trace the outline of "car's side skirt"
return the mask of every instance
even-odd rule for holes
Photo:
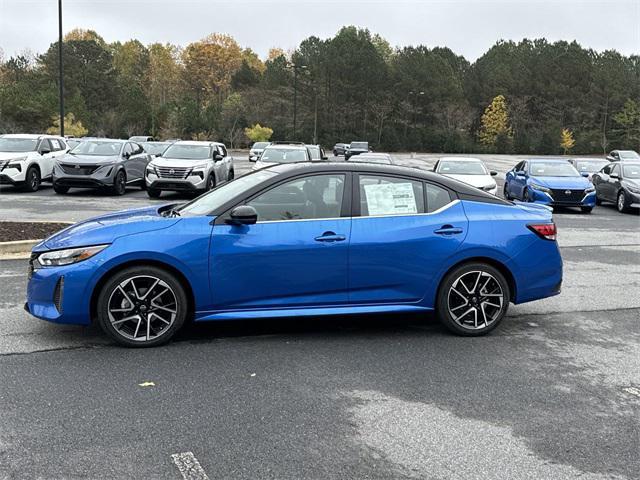
[[[337,315],[380,313],[428,312],[433,309],[416,305],[402,304],[397,305],[364,305],[342,306],[316,307],[281,309],[242,310],[211,312],[196,312],[195,321],[205,321],[228,320],[260,318],[285,317],[310,316]]]

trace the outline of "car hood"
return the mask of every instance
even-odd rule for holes
[[[154,206],[117,212],[89,219],[75,224],[53,235],[34,247],[33,251],[41,251],[111,243],[116,239],[123,236],[166,228],[178,222],[180,217],[163,217],[159,212],[165,205],[160,207]]]
[[[548,188],[555,189],[585,189],[592,186],[590,181],[586,178],[581,176],[577,177],[561,177],[539,176],[531,176],[530,178],[531,182],[535,183]]]
[[[60,159],[62,162],[83,165],[89,165],[106,164],[113,163],[119,160],[119,155],[100,156],[96,155],[82,155],[66,154]]]
[[[259,161],[256,161],[254,165],[254,169],[259,169],[273,166],[279,164],[276,162],[266,162],[258,160]]]
[[[451,174],[442,174],[448,177],[453,178],[478,188],[481,188],[487,186],[494,186],[496,183],[490,175],[473,175]]]
[[[3,160],[17,158],[23,158],[34,152],[0,152],[0,160]]]
[[[208,164],[209,160],[207,159],[188,160],[182,159],[175,159],[164,157],[158,157],[152,160],[151,165],[159,167],[176,168],[193,168],[197,166]]]

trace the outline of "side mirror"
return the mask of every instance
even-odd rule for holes
[[[44,148],[46,149],[40,149],[40,154],[43,155],[51,153],[51,151],[52,150]]]
[[[230,213],[230,218],[226,220],[226,223],[233,225],[251,225],[256,223],[258,215],[254,207],[246,205],[242,205],[233,209]]]
[[[216,161],[220,161],[224,158],[221,154],[217,153],[216,152],[213,156],[213,160]]]
[[[496,171],[490,171],[490,175],[493,176],[495,176],[499,173]]]
[[[612,173],[608,176],[610,176],[610,178],[618,179],[619,178],[619,174],[617,173]]]

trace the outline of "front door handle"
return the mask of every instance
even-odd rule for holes
[[[441,235],[450,235],[459,234],[463,232],[463,228],[455,227],[451,225],[443,225],[441,228],[434,230],[434,233]]]
[[[346,236],[338,234],[333,233],[335,232],[328,231],[324,232],[321,236],[315,237],[315,241],[322,242],[335,242],[342,241],[346,240]]]

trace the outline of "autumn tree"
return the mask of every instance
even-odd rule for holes
[[[265,126],[261,126],[258,122],[256,124],[250,127],[245,128],[244,132],[247,138],[253,142],[263,142],[268,141],[271,137],[274,131],[270,128]]]
[[[83,125],[81,121],[76,119],[73,113],[70,112],[65,115],[64,120],[65,134],[74,137],[83,137],[87,135],[88,131]],[[60,134],[60,117],[54,115],[52,118],[52,124],[46,131],[47,134],[56,135]]]
[[[504,95],[497,95],[493,100],[489,106],[485,110],[481,118],[481,125],[479,133],[479,139],[482,144],[486,146],[495,146],[499,136],[512,137],[512,130],[509,123],[509,118],[506,101]]]
[[[572,130],[570,130],[565,128],[561,130],[560,141],[560,146],[563,150],[565,156],[574,146],[575,142]]]

